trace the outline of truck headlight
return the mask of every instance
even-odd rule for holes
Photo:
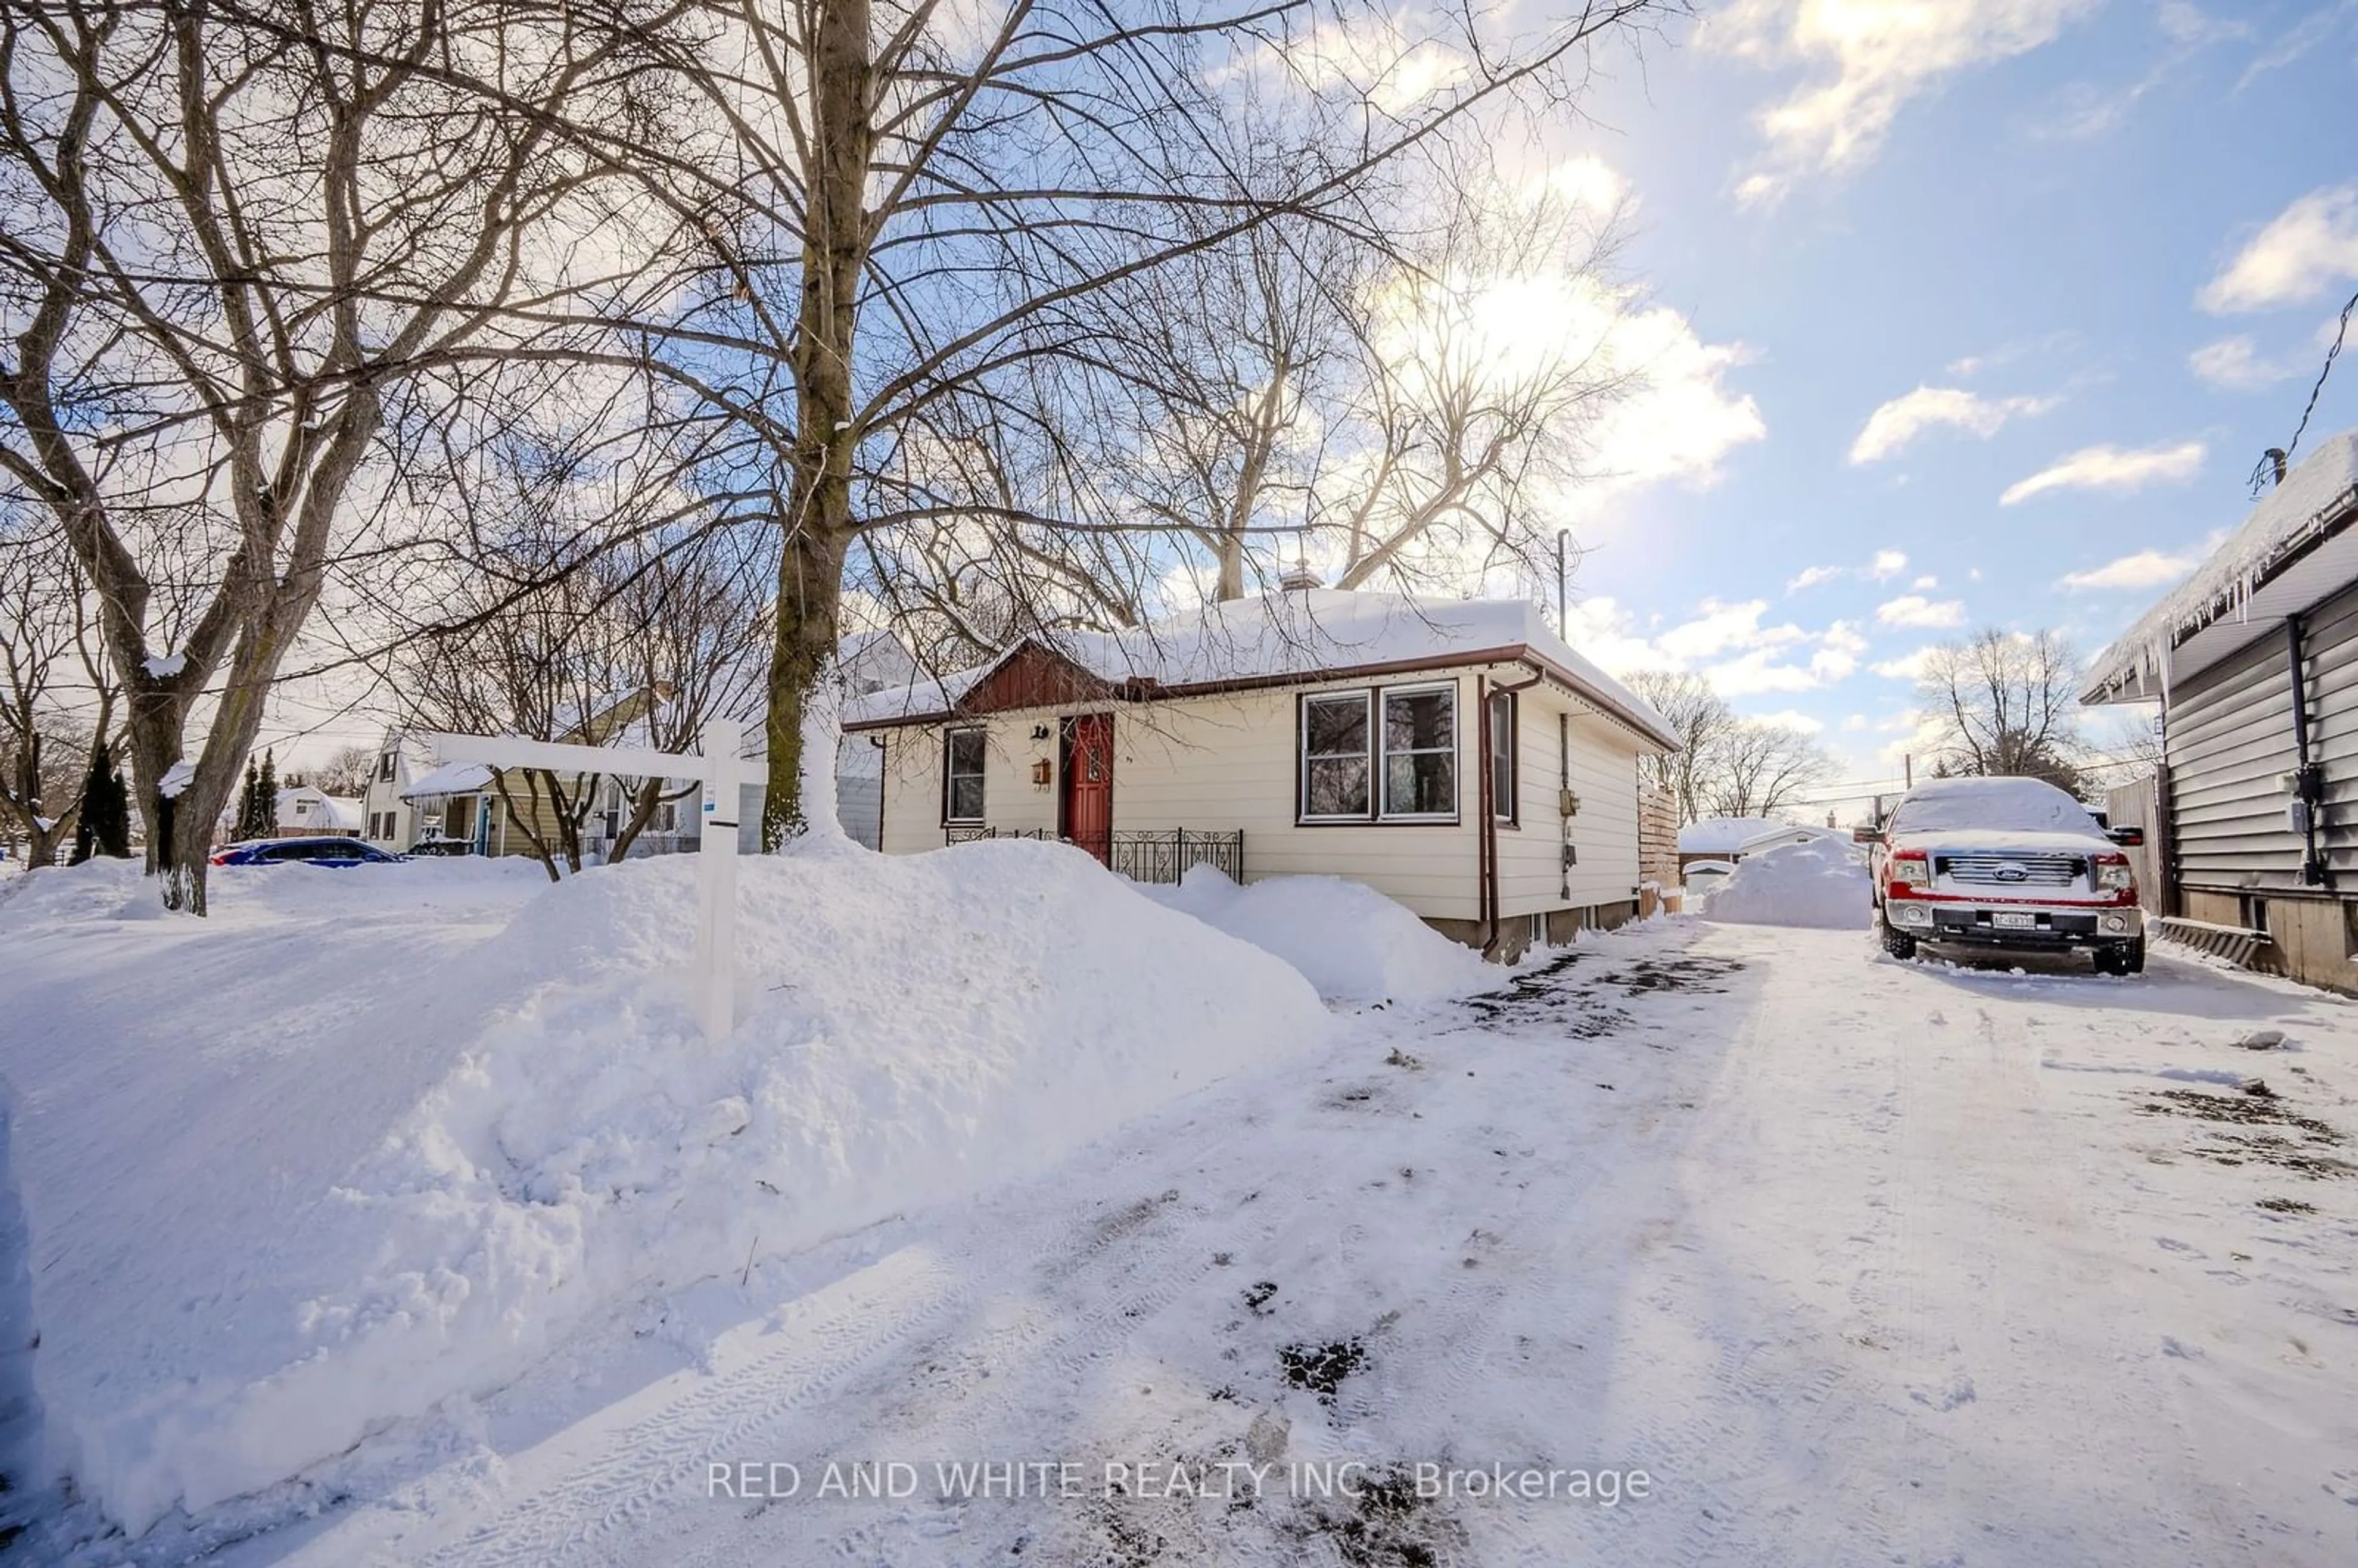
[[[2134,887],[2134,870],[2125,860],[2117,862],[2098,862],[2096,869],[2096,887],[2103,891],[2125,891]]]

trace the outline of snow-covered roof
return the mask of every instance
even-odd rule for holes
[[[1739,854],[1767,841],[1843,836],[1824,828],[1758,816],[1703,818],[1681,827],[1677,850],[1682,855],[1726,856]]]
[[[2358,429],[2328,438],[2252,508],[2241,524],[2191,575],[2160,600],[2093,662],[2081,697],[2083,703],[2163,697],[2172,676],[2191,676],[2264,633],[2287,613],[2296,613],[2358,578],[2358,541],[2303,571],[2304,581],[2270,595],[2266,587],[2315,544],[2358,516]]]
[[[1144,696],[1299,679],[1380,668],[1404,671],[1467,663],[1483,654],[1530,659],[1549,669],[1598,708],[1666,747],[1679,744],[1677,733],[1659,712],[1563,641],[1535,605],[1514,600],[1450,600],[1369,591],[1298,589],[1217,603],[1199,612],[1110,633],[1072,633],[1038,641],[1100,680],[1135,685]],[[1018,650],[1011,648],[983,665],[853,698],[845,704],[844,720],[852,726],[918,721],[945,716],[983,678]]]
[[[493,770],[487,764],[471,762],[454,762],[435,768],[413,781],[400,795],[403,799],[409,800],[474,793],[489,786]]]

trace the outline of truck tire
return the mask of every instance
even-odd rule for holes
[[[2095,956],[2095,969],[2098,974],[2126,976],[2141,974],[2146,967],[2146,945],[2143,937],[2139,937],[2119,945],[2098,950]]]
[[[1918,938],[1911,934],[1898,930],[1887,923],[1877,920],[1883,949],[1894,957],[1902,960],[1912,960],[1917,955]]]

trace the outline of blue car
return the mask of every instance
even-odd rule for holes
[[[216,866],[296,863],[330,868],[347,868],[359,865],[396,863],[407,858],[382,850],[355,838],[344,837],[311,837],[243,841],[225,846],[210,857],[210,863]]]

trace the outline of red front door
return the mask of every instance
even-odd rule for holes
[[[1067,721],[1063,807],[1064,835],[1103,862],[1109,860],[1112,812],[1113,762],[1113,720],[1110,713],[1078,716]]]

